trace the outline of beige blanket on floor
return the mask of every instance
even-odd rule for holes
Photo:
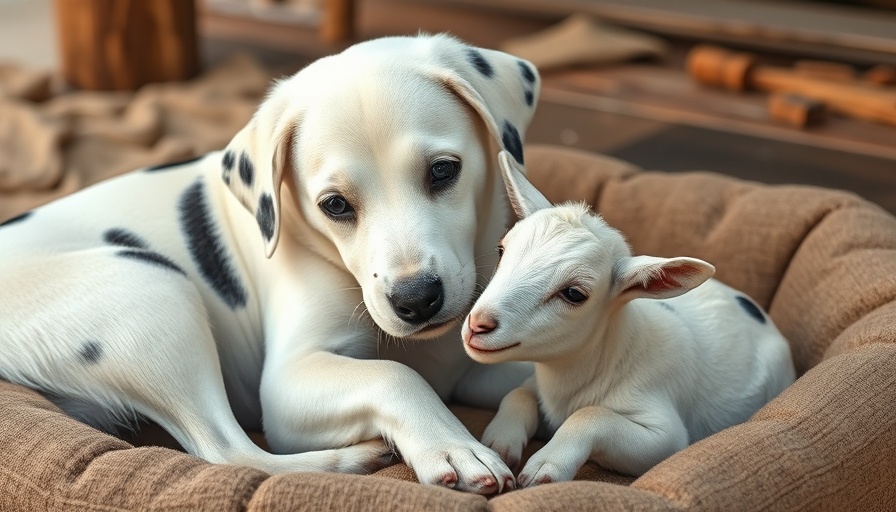
[[[109,177],[146,166],[185,159],[225,146],[236,132],[246,124],[268,87],[272,75],[248,57],[237,57],[191,81],[148,85],[133,93],[87,92],[77,91],[57,92],[50,73],[37,72],[12,64],[0,64],[0,221]]]

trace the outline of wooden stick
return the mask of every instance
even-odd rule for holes
[[[870,83],[883,86],[891,86],[896,85],[896,66],[881,64],[870,69],[863,76],[864,80]]]
[[[752,89],[768,92],[794,93],[826,104],[831,110],[850,116],[896,125],[896,91],[862,83],[849,83],[835,82],[802,75],[790,69],[759,65],[752,55],[734,53],[717,47],[697,46],[688,57],[688,65],[691,75],[699,82],[707,85],[718,86],[740,91]]]
[[[804,128],[822,123],[825,117],[826,111],[823,103],[800,96],[787,93],[773,93],[769,99],[768,107],[769,115],[774,119],[799,128]]]
[[[835,62],[816,60],[800,60],[794,63],[794,70],[803,76],[838,82],[849,83],[856,81],[857,71],[852,65]]]

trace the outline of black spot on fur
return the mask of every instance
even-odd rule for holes
[[[113,228],[106,231],[103,236],[105,242],[109,244],[133,248],[144,249],[148,248],[148,244],[133,232],[120,228]]]
[[[79,351],[79,356],[84,363],[91,364],[97,363],[102,358],[102,347],[97,341],[88,341],[84,343]]]
[[[21,222],[25,220],[30,217],[34,213],[29,211],[8,219],[0,224],[0,227],[6,226]]]
[[[185,276],[186,275],[185,271],[170,259],[156,252],[142,249],[128,249],[117,252],[116,255],[122,257],[141,261],[173,270]]]
[[[760,308],[748,298],[744,296],[736,296],[735,298],[739,304],[744,310],[748,314],[756,320],[763,324],[767,322],[765,316]]]
[[[233,151],[228,150],[223,154],[222,161],[222,165],[225,171],[232,171],[235,163],[235,157]]]
[[[534,95],[533,91],[531,91],[527,90],[526,92],[525,90],[525,101],[527,105],[531,107],[533,105],[534,99]]]
[[[199,156],[185,160],[167,163],[154,166],[145,169],[145,172],[153,172],[167,170],[175,168],[184,165],[195,162],[202,158],[204,155]]]
[[[671,312],[675,312],[675,308],[671,305],[668,303],[664,301],[658,301],[657,303],[662,307],[666,309]]]
[[[242,180],[247,186],[251,186],[254,178],[254,167],[249,157],[246,153],[241,153],[239,164],[239,173]]]
[[[259,199],[258,209],[256,215],[256,219],[262,234],[266,241],[270,241],[274,234],[275,220],[276,222],[272,196],[264,192]]]
[[[217,230],[207,205],[202,182],[200,181],[189,187],[182,195],[179,204],[181,226],[186,238],[191,255],[202,276],[226,304],[233,309],[246,306],[248,294],[242,285],[225,247],[218,238]]]
[[[529,66],[528,64],[522,61],[517,61],[519,67],[521,71],[523,77],[527,82],[531,84],[535,82],[536,78],[535,74]]]
[[[467,55],[470,61],[477,70],[483,75],[488,78],[490,78],[494,75],[494,71],[491,65],[484,57],[481,52],[470,47],[467,51]]]
[[[510,122],[505,121],[502,134],[502,141],[504,149],[508,151],[521,166],[524,163],[522,141],[516,128],[510,123]]]
[[[229,150],[224,153],[222,157],[222,178],[225,183],[230,184],[231,175],[234,167],[235,161],[235,157],[233,151]]]

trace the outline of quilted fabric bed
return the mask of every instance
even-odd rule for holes
[[[767,309],[791,344],[800,379],[747,422],[708,438],[671,457],[638,479],[616,475],[589,463],[573,482],[511,492],[491,499],[417,484],[406,466],[399,464],[369,476],[329,474],[292,474],[273,476],[245,467],[212,465],[168,447],[136,445],[97,431],[65,416],[38,392],[0,382],[0,511],[246,510],[493,510],[497,511],[627,509],[652,510],[896,510],[896,242],[896,218],[852,194],[802,186],[765,186],[706,173],[646,172],[614,159],[557,148],[532,146],[526,154],[531,179],[552,201],[585,200],[625,234],[636,252],[663,256],[690,255],[715,263],[719,279],[748,293]],[[492,413],[459,407],[454,409],[474,433],[480,433]],[[159,441],[145,434],[138,445]]]

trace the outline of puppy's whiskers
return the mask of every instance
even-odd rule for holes
[[[354,318],[356,313],[361,306],[364,305],[364,301],[362,299],[356,306],[353,310],[348,322],[348,327],[352,328],[352,321]],[[363,311],[358,316],[357,321],[355,325],[356,326],[360,325],[364,313],[367,312],[366,306]]]
[[[487,253],[476,256],[475,256],[471,259],[461,265],[464,267],[470,263],[482,258],[487,257],[493,255],[490,253]]]

